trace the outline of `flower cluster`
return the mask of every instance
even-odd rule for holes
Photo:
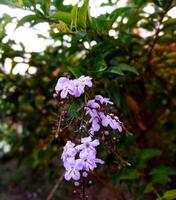
[[[85,87],[85,86],[92,87],[92,78],[91,78],[88,76],[82,76],[77,79],[72,80],[65,77],[60,77],[57,82],[55,89],[57,95],[60,96],[61,99],[65,99],[69,96],[67,95],[71,95],[75,97],[79,97],[84,93]]]
[[[109,98],[105,98],[100,95],[96,95],[95,98],[96,99],[89,100],[84,108],[86,112],[86,115],[89,115],[90,117],[89,123],[91,124],[91,128],[89,130],[90,135],[94,135],[94,133],[99,131],[101,128],[101,126],[105,128],[105,127],[109,127],[113,129],[113,130],[117,130],[120,132],[122,131],[122,127],[118,117],[115,115],[111,113],[104,113],[101,108],[109,104],[113,105],[113,101],[112,103]],[[106,131],[107,133],[107,130]]]
[[[92,140],[92,138],[90,137],[86,137],[81,139],[81,144],[76,146],[75,144],[70,141],[67,141],[66,146],[65,144],[64,150],[61,156],[61,158],[64,164],[65,170],[66,168],[65,176],[64,176],[66,180],[70,180],[71,178],[75,180],[79,180],[81,176],[81,174],[82,172],[82,176],[86,177],[88,175],[87,173],[91,171],[98,166],[96,165],[99,164],[103,164],[104,162],[103,160],[96,158],[96,146],[100,145],[99,144],[99,140],[98,139]]]

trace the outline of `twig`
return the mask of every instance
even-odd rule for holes
[[[85,200],[86,199],[85,194],[85,180],[83,176],[82,177],[82,193],[81,200]]]
[[[167,13],[171,7],[172,5],[173,0],[170,0],[168,4],[168,5],[163,13],[163,14],[160,19],[159,22],[158,27],[157,25],[156,31],[154,37],[153,44],[152,42],[151,47],[148,54],[148,58],[149,64],[147,69],[146,70],[148,70],[148,69],[151,70],[151,69],[148,68],[150,68],[150,62],[152,55],[153,50],[158,40],[158,38],[159,34],[162,29],[160,26],[162,25],[163,21],[164,18]]]
[[[55,138],[57,138],[59,136],[61,123],[62,119],[62,115],[61,114],[59,120],[58,124],[57,129],[55,133]]]
[[[64,175],[64,172],[58,179],[54,186],[49,194],[47,198],[47,200],[52,200],[55,194],[63,179]]]

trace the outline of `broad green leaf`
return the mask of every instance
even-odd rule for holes
[[[87,19],[89,12],[89,0],[84,0],[84,2],[82,6],[78,9],[78,25],[84,29],[86,29],[87,25]]]
[[[77,5],[73,6],[73,7],[71,11],[71,28],[70,26],[71,31],[76,32],[77,30],[77,17],[78,5]]]
[[[68,110],[67,117],[66,121],[67,120],[69,122],[71,122],[78,114],[78,113],[81,109],[83,105],[84,104],[77,100],[74,100],[72,104],[70,106]]]
[[[171,180],[172,179],[168,176],[174,175],[176,174],[176,170],[172,169],[173,168],[163,166],[159,166],[159,167],[153,169],[150,173],[150,174],[152,177],[152,181],[156,183],[165,184],[170,182]]]
[[[9,6],[12,7],[20,7],[19,2],[18,0],[10,0],[12,1],[8,0],[0,0],[0,4],[4,4]]]
[[[30,8],[32,6],[36,6],[36,4],[35,0],[23,0],[23,3],[25,7],[29,7]]]
[[[154,188],[152,183],[151,183],[147,184],[147,185],[144,190],[144,193],[149,193],[155,190],[154,189]]]
[[[125,74],[117,67],[110,67],[107,71],[107,72],[111,72],[110,73],[119,75],[123,76]]]
[[[163,30],[170,27],[172,28],[174,26],[175,28],[176,24],[176,19],[175,18],[171,18],[167,20],[168,21],[163,22],[163,26],[164,24]]]
[[[117,17],[122,16],[124,16],[122,15],[129,11],[129,9],[133,8],[131,7],[125,6],[127,7],[123,7],[115,9],[110,15],[110,27],[111,27],[117,18]]]
[[[70,67],[68,68],[71,73],[77,78],[81,76],[83,74],[82,71],[79,66],[73,66],[75,67]]]
[[[111,22],[108,20],[107,19],[104,15],[100,15],[99,17],[95,18],[92,17],[90,21],[90,25],[89,23],[91,30],[94,30],[92,31],[97,32],[97,34],[102,35],[108,35],[109,30],[111,26]]]
[[[48,15],[51,3],[51,0],[42,0],[41,3],[41,7],[45,14]]]
[[[131,180],[138,179],[140,177],[140,173],[135,169],[129,168],[127,168],[123,170],[121,174],[120,172],[119,179],[122,180]]]
[[[161,155],[161,151],[158,149],[146,148],[148,149],[141,149],[140,154],[140,160],[139,165],[141,165],[141,167],[149,160],[157,156],[160,156]]]
[[[171,190],[167,191],[166,191],[163,196],[164,199],[167,200],[175,200],[176,198],[176,189]]]
[[[41,20],[37,15],[33,14],[32,15],[28,15],[19,20],[16,26],[16,28],[17,28],[24,25],[25,23],[29,22],[30,23],[34,21],[34,22],[37,21],[41,21]]]
[[[165,166],[161,166],[154,168],[150,173],[150,175],[160,174],[175,175],[176,175],[176,170],[172,168]]]
[[[63,21],[65,24],[70,25],[71,23],[71,14],[67,12],[59,11],[49,16],[49,18],[55,21],[56,22]]]
[[[96,59],[95,58],[94,70],[97,72],[102,72],[106,70],[107,69],[107,65],[104,59],[103,55],[98,55]]]
[[[110,67],[108,70],[108,72],[114,73],[115,74],[124,75],[124,72],[131,72],[138,75],[139,74],[136,69],[132,66],[130,66],[124,63],[120,63],[119,65]]]

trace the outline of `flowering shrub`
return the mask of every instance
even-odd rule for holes
[[[97,150],[96,157],[104,161],[104,165],[95,162],[97,167],[87,173],[84,169],[79,168],[80,179],[74,183],[82,187],[84,179],[86,186],[86,193],[91,192],[91,199],[135,199],[152,200],[158,198],[166,198],[167,190],[175,189],[175,182],[176,172],[175,167],[176,115],[174,111],[176,106],[175,92],[176,80],[175,59],[176,53],[175,32],[175,0],[157,0],[103,1],[101,6],[111,11],[95,17],[88,6],[95,1],[80,0],[78,5],[65,5],[66,1],[52,0],[39,0],[35,1],[23,0],[1,0],[0,4],[7,4],[11,7],[21,8],[26,13],[17,19],[8,16],[19,11],[11,12],[8,8],[7,15],[0,16],[0,91],[0,160],[2,164],[2,172],[0,176],[1,184],[6,183],[8,189],[18,184],[19,188],[25,188],[29,186],[29,190],[35,191],[43,200],[51,192],[52,199],[73,199],[72,191],[73,187],[66,181],[53,193],[52,189],[59,185],[57,181],[71,170],[67,168],[63,171],[63,161],[57,158],[58,152],[62,152],[62,148],[69,140],[77,146],[82,144],[80,139],[91,137],[92,141],[99,140],[100,145],[93,147]],[[42,42],[47,38],[47,48],[41,52],[30,52],[34,49],[31,41],[30,50],[18,41],[13,39],[16,34],[10,34],[11,25],[17,23],[17,27],[31,27],[42,22],[47,23],[48,35],[45,30],[39,34],[37,25],[34,29]],[[58,82],[55,92],[56,101],[52,98],[54,85],[56,84],[58,76],[62,78]],[[81,159],[80,155],[81,149],[75,155],[75,160]],[[89,185],[89,181],[96,182],[95,186]],[[13,163],[11,173],[9,169],[9,163]],[[21,63],[25,66],[21,73]],[[15,162],[21,168],[14,167]],[[75,181],[71,177],[69,183]],[[131,135],[127,130],[134,131]],[[86,80],[86,75],[91,76]],[[84,74],[83,78],[77,78]],[[110,97],[109,101],[104,97]],[[131,167],[126,161],[130,161]],[[124,2],[123,8],[120,3]],[[100,6],[99,0],[96,0]],[[130,134],[127,138],[126,134]]]
[[[112,131],[122,132],[122,124],[119,119],[115,114],[110,112],[108,107],[113,105],[109,98],[106,98],[100,95],[96,95],[94,99],[85,100],[85,104],[82,108],[84,117],[80,121],[80,128],[79,126],[80,134],[80,138],[76,144],[72,141],[68,140],[65,145],[61,158],[63,162],[63,165],[66,171],[64,177],[68,182],[71,178],[75,181],[80,181],[81,179],[85,179],[96,167],[97,169],[97,164],[104,164],[104,161],[96,157],[97,155],[97,146],[104,143],[103,142],[102,138],[109,135]],[[72,80],[65,77],[61,77],[59,78],[55,87],[55,92],[54,96],[60,104],[61,101],[63,105],[65,101],[71,101],[70,97],[80,97],[84,94],[85,96],[85,87],[91,88],[93,84],[92,83],[92,78],[88,76],[82,76],[77,79]],[[80,184],[77,182],[75,182],[75,185]],[[87,135],[87,137],[83,137],[83,135]]]

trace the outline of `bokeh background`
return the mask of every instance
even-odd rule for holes
[[[0,200],[45,200],[63,172],[63,168],[60,157],[64,143],[64,138],[55,138],[54,128],[59,118],[59,110],[53,97],[54,87],[59,76],[78,77],[83,74],[93,77],[94,83],[93,93],[98,93],[110,97],[115,104],[121,119],[128,130],[128,134],[124,133],[119,136],[117,146],[119,156],[132,165],[125,165],[115,160],[114,155],[102,149],[102,157],[107,163],[98,170],[87,187],[89,199],[114,200],[151,200],[155,199],[169,200],[176,199],[176,86],[176,0],[90,0],[89,5],[91,20],[87,19],[85,27],[80,24],[73,29],[69,20],[54,14],[61,11],[69,13],[76,2],[80,8],[84,2],[71,0],[30,0],[0,0]],[[63,199],[61,200],[79,199],[73,195],[74,183],[63,181],[52,199]],[[72,116],[78,109],[73,102],[72,106]],[[73,129],[68,129],[65,134],[71,134]]]

